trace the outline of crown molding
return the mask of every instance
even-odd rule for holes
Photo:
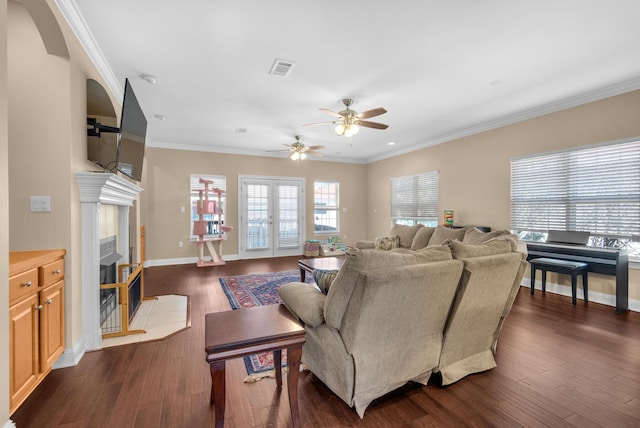
[[[54,0],[57,6],[87,54],[97,69],[98,72],[105,81],[110,89],[117,99],[123,99],[123,90],[116,77],[89,29],[76,4],[73,0]]]
[[[428,140],[423,143],[409,147],[403,150],[395,151],[391,154],[380,155],[367,158],[365,163],[370,163],[417,151],[432,146],[452,141],[487,131],[531,119],[575,107],[640,89],[640,76],[631,79],[573,96],[565,98],[549,103],[519,112],[505,116],[495,120],[485,122],[450,133]]]

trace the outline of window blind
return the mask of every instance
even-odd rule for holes
[[[432,171],[413,175],[391,178],[391,215],[393,220],[402,219],[406,219],[438,221],[438,171]]]
[[[204,190],[204,184],[199,182],[200,178],[213,181],[213,184],[209,185],[209,189],[218,188],[226,191],[226,176],[209,175],[193,174],[190,177],[190,187],[191,191],[196,193],[200,190]]]
[[[511,229],[518,231],[542,231],[553,230],[588,231],[593,235],[618,236],[636,235],[640,233],[640,141],[634,141],[516,159],[511,161]]]

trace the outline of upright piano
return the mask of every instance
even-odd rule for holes
[[[626,249],[603,248],[584,245],[570,244],[550,242],[526,242],[528,251],[528,255],[527,260],[540,257],[545,257],[583,262],[588,264],[588,271],[600,274],[616,276],[616,314],[628,311],[628,253]]]

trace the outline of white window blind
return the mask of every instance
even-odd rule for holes
[[[438,171],[432,171],[413,175],[391,178],[391,215],[394,223],[402,222],[404,220],[409,220],[415,222],[438,222]]]
[[[592,235],[615,236],[636,235],[640,233],[640,141],[634,141],[516,159],[511,161],[511,229],[518,231],[541,231],[554,230],[589,231]]]

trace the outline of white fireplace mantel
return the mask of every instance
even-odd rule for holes
[[[83,172],[75,174],[78,181],[82,210],[82,326],[84,349],[88,350],[99,349],[102,345],[102,332],[100,322],[100,235],[100,208],[101,204],[118,206],[118,253],[123,254],[129,254],[129,206],[133,205],[135,199],[143,189],[127,180],[112,173],[102,173]]]
[[[134,198],[144,189],[112,173],[77,173],[76,175],[80,190],[80,201],[83,203],[102,203],[112,205],[119,205],[132,206]]]

